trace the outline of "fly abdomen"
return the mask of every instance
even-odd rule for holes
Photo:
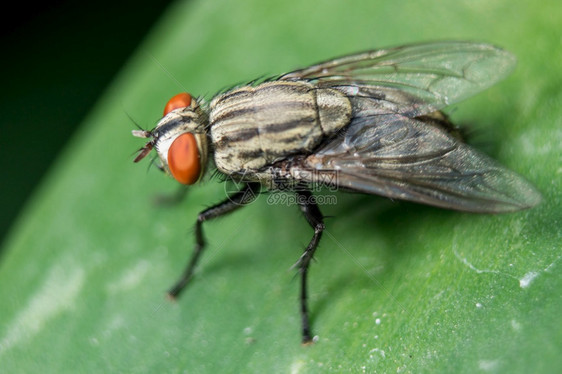
[[[213,99],[210,106],[210,129],[214,150],[215,164],[220,171],[229,174],[244,171],[256,170],[297,153],[309,153],[326,138],[348,124],[351,117],[351,104],[343,94],[333,89],[320,89],[307,82],[276,81],[264,83],[254,87],[246,86],[232,90]]]

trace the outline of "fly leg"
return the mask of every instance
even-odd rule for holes
[[[304,189],[296,190],[297,201],[303,214],[310,225],[314,230],[314,234],[310,242],[302,255],[296,265],[301,275],[300,304],[302,331],[302,340],[303,344],[312,342],[312,335],[310,325],[307,301],[308,296],[307,291],[307,278],[309,266],[320,240],[325,227],[323,220],[323,216],[317,204],[314,202],[312,193],[308,190]]]
[[[195,249],[184,272],[180,278],[168,292],[168,295],[172,298],[176,298],[181,292],[193,277],[194,270],[205,247],[206,243],[203,233],[202,226],[203,222],[219,217],[223,216],[239,208],[252,202],[256,198],[260,188],[260,183],[248,183],[239,191],[233,194],[223,201],[199,213],[195,226]]]

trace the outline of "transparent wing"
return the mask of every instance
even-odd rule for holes
[[[386,100],[396,104],[395,112],[414,117],[441,109],[446,106],[464,99],[489,87],[509,74],[515,66],[515,57],[509,53],[492,45],[466,42],[434,42],[366,52],[334,59],[283,75],[278,79],[289,80],[307,80],[313,82],[320,87],[339,87],[349,96],[354,96]]]
[[[436,125],[396,114],[389,114],[376,117],[355,118],[343,136],[338,137],[305,159],[303,164],[305,169],[333,173],[333,184],[341,188],[428,204],[441,207],[464,211],[494,213],[514,211],[532,207],[540,201],[540,195],[531,184],[515,173],[504,168],[488,157],[460,142]],[[304,173],[306,181],[313,182],[314,173]],[[298,170],[293,170],[293,175],[299,175]]]

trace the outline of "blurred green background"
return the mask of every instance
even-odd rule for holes
[[[324,1],[196,0],[170,3],[138,47],[131,46],[117,74],[98,97],[91,99],[85,118],[71,123],[76,131],[36,189],[5,242],[0,264],[0,370],[7,372],[123,372],[144,373],[339,372],[546,373],[562,371],[562,308],[561,245],[562,84],[561,11],[559,2],[493,1]],[[191,227],[200,209],[224,198],[225,186],[213,180],[190,189],[187,200],[175,207],[162,207],[151,203],[156,195],[175,192],[176,184],[153,168],[147,172],[148,161],[135,165],[132,154],[144,143],[129,134],[134,127],[128,115],[146,129],[155,125],[168,98],[182,90],[207,97],[224,88],[259,77],[280,73],[332,57],[367,49],[438,39],[478,40],[500,45],[518,56],[518,67],[508,79],[472,98],[447,109],[455,122],[468,127],[477,146],[537,185],[545,200],[533,210],[498,216],[465,214],[371,196],[337,194],[338,205],[323,205],[322,212],[331,217],[310,274],[310,304],[317,343],[307,348],[300,345],[298,310],[298,283],[290,269],[313,233],[295,207],[268,203],[265,195],[246,208],[204,227],[210,244],[192,285],[175,304],[165,299],[164,292],[182,270],[193,243]],[[78,64],[69,64],[45,43],[40,45],[54,62],[43,74],[36,73],[34,48],[26,59],[30,76],[60,76]],[[106,16],[135,22],[138,4]],[[12,151],[3,160],[16,166],[34,162]],[[61,98],[70,96],[62,78],[49,88]],[[102,66],[111,57],[99,52],[83,61]],[[10,129],[41,142],[15,120]],[[34,96],[22,88],[12,99],[25,102]],[[103,20],[88,28],[100,32],[112,23]],[[89,48],[77,41],[71,56]],[[55,35],[55,40],[70,38],[71,31]]]
[[[60,1],[38,1],[14,2],[1,14],[0,31],[2,86],[0,93],[0,157],[3,175],[0,190],[0,243],[14,222],[19,211],[29,196],[39,185],[55,158],[92,107],[168,4],[169,0],[152,1],[141,6],[137,1],[110,1],[82,2]]]

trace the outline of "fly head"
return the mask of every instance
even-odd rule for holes
[[[195,98],[185,92],[171,98],[166,105],[163,118],[158,123],[154,129],[149,131],[141,130],[133,130],[132,134],[137,137],[150,139],[143,148],[141,148],[134,162],[138,162],[148,155],[153,148],[157,151],[161,164],[161,168],[176,179],[180,184],[191,185],[200,180],[205,171],[208,158],[208,143],[207,132],[208,117]]]

